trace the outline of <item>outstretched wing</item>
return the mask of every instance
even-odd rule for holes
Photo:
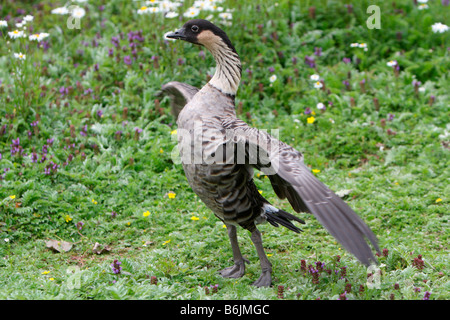
[[[376,237],[370,229],[354,211],[338,196],[316,178],[304,164],[302,154],[290,146],[282,142],[263,131],[250,127],[243,121],[239,119],[231,119],[223,122],[224,127],[234,132],[233,142],[246,145],[240,149],[245,151],[245,160],[247,165],[251,165],[267,174],[277,196],[284,200],[286,197],[296,212],[311,212],[318,220],[345,248],[359,259],[363,264],[368,265],[376,260],[370,247],[366,241],[367,238],[379,253],[379,249]],[[239,146],[236,157],[239,161]]]
[[[164,95],[168,95],[170,99],[171,107],[171,111],[175,118],[178,118],[178,115],[183,108],[192,98],[199,90],[199,89],[188,84],[175,81],[166,83],[162,86],[160,91],[156,95],[160,97]]]

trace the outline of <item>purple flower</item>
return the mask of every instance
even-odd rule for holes
[[[113,263],[111,265],[112,270],[114,274],[120,274],[120,273],[122,269],[122,267],[120,267],[121,263],[121,262],[116,259],[115,259]]]
[[[304,114],[309,115],[307,114],[311,114],[311,112],[312,112],[310,107],[307,107],[304,112]]]
[[[270,73],[273,73],[275,70],[275,68],[273,67],[269,67],[268,69]]]
[[[48,145],[52,145],[54,141],[54,138],[50,138],[52,139],[47,139],[47,143]]]
[[[132,60],[130,56],[125,56],[124,58],[124,62],[126,65],[130,65],[132,64]]]
[[[306,56],[305,57],[305,62],[309,67],[314,68],[315,68],[316,64],[315,66],[315,62],[314,57]]]
[[[59,89],[59,93],[63,96],[68,94],[69,92],[68,88],[65,88],[64,86]]]
[[[319,56],[323,55],[322,54],[322,48],[318,47],[315,47],[314,55]]]
[[[100,110],[97,111],[97,115],[100,119],[103,115],[103,112]]]
[[[431,293],[432,292],[426,291],[424,295],[423,300],[429,300]]]
[[[99,71],[99,67],[98,63],[94,65],[94,69],[95,71]]]
[[[113,48],[109,48],[108,51],[108,55],[109,57],[113,57],[114,53],[114,49]]]
[[[347,64],[351,63],[351,59],[349,58],[344,57],[343,60],[343,62]]]
[[[80,230],[82,230],[82,228],[84,224],[83,222],[78,222],[76,225],[76,227]]]
[[[295,65],[296,65],[298,60],[297,57],[292,57],[292,64]]]
[[[31,160],[33,163],[37,163],[38,157],[36,153],[34,151],[31,156]]]
[[[391,121],[394,119],[394,114],[388,113],[387,118],[390,122]]]
[[[120,44],[119,43],[120,39],[119,41],[119,37],[112,37],[111,39],[111,43],[117,48],[118,48]]]

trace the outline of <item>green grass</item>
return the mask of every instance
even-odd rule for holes
[[[182,167],[172,161],[171,153],[176,144],[171,133],[177,128],[167,98],[155,100],[162,83],[174,80],[201,87],[213,72],[214,62],[208,52],[203,58],[201,48],[185,43],[163,41],[163,34],[181,26],[187,20],[181,15],[193,2],[186,1],[178,10],[182,19],[167,19],[161,14],[137,15],[141,2],[111,0],[99,11],[100,0],[81,4],[88,9],[79,29],[67,29],[67,17],[49,13],[64,2],[50,6],[51,1],[35,1],[25,5],[13,1],[0,7],[0,20],[11,15],[0,48],[0,299],[340,299],[347,290],[346,299],[423,299],[426,291],[431,299],[449,299],[449,131],[449,33],[434,34],[430,26],[439,21],[448,25],[449,7],[431,0],[427,10],[417,10],[412,1],[376,2],[381,8],[381,30],[366,28],[368,1],[354,3],[351,14],[341,1],[294,1],[262,2],[225,1],[219,6],[234,10],[230,25],[222,24],[217,12],[200,12],[200,19],[209,16],[227,32],[241,57],[244,71],[237,99],[241,118],[261,129],[281,129],[279,138],[305,153],[305,161],[330,188],[345,194],[344,198],[374,231],[385,254],[379,257],[379,270],[368,270],[342,249],[311,214],[297,214],[307,222],[300,235],[268,225],[261,226],[265,249],[274,267],[273,288],[256,288],[250,285],[260,275],[259,263],[248,233],[241,230],[238,237],[244,255],[251,260],[244,277],[236,280],[221,278],[217,271],[233,263],[226,230],[188,186]],[[34,16],[33,32],[49,32],[48,47],[26,39],[10,39],[6,32],[14,30],[15,18],[24,16],[18,9]],[[266,176],[254,176],[259,189],[275,205],[292,212],[287,202],[277,199]],[[143,42],[136,41],[136,59],[128,66],[123,57],[132,56],[127,33],[141,31]],[[49,238],[74,243],[68,252],[53,252],[44,244]],[[325,264],[317,282],[303,267],[320,262]],[[322,89],[313,88],[312,74],[318,74],[326,86]],[[111,249],[100,254],[92,252],[95,242]],[[121,262],[122,272],[114,275],[111,265],[115,259]],[[368,273],[376,273],[375,287],[368,285]],[[315,57],[315,69],[306,64],[304,56]],[[314,123],[307,122],[306,107],[314,112]],[[26,61],[15,60],[13,52],[26,53]],[[391,60],[399,61],[398,73],[386,63]],[[367,43],[367,49],[351,47],[351,43]],[[121,45],[117,50],[111,39],[118,36]],[[320,101],[327,107],[323,113],[316,106]],[[44,144],[48,146],[45,160],[41,161]],[[11,152],[18,140],[22,151]],[[321,56],[314,55],[315,48],[321,48]],[[310,6],[315,6],[315,17],[311,16]],[[273,73],[278,79],[270,84]],[[35,151],[38,161],[31,160]],[[135,128],[143,129],[137,136]]]

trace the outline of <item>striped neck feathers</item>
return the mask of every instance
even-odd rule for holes
[[[235,96],[241,79],[241,73],[242,69],[239,56],[228,39],[225,41],[220,37],[209,31],[204,31],[199,36],[201,42],[212,54],[216,62],[216,70],[214,75],[208,83],[222,92],[230,95]]]

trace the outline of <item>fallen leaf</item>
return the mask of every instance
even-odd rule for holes
[[[94,245],[93,250],[92,248],[93,253],[99,254],[98,255],[106,252],[110,252],[111,250],[111,248],[107,245],[102,245],[97,242]]]
[[[72,249],[73,244],[65,241],[55,240],[50,240],[45,242],[47,248],[49,248],[57,252],[67,252]]]

